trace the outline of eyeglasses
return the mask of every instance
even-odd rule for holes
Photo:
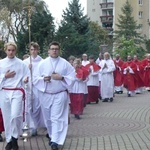
[[[29,50],[34,51],[39,50],[37,49],[31,49]]]
[[[60,49],[58,48],[52,48],[49,50],[54,50],[58,51]]]

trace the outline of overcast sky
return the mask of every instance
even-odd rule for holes
[[[63,9],[64,11],[67,6],[68,8],[68,2],[71,2],[71,0],[44,0],[46,4],[47,4],[52,15],[55,19],[56,20],[54,21],[59,23],[60,22],[63,11]],[[88,0],[80,0],[80,5],[81,3],[82,8],[84,8],[84,12],[86,15],[86,8],[87,10],[86,5],[86,1]]]

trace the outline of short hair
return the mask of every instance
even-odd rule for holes
[[[79,66],[81,65],[81,59],[77,58],[76,58],[73,63],[76,63],[78,67]]]
[[[52,41],[49,45],[49,49],[52,45],[58,46],[60,50],[60,43],[56,41]]]
[[[89,59],[94,59],[95,60],[94,56],[92,54],[91,56],[90,54]]]
[[[77,58],[75,56],[71,55],[70,57],[69,55],[68,61],[71,60],[75,61],[74,60]]]
[[[36,42],[31,42],[29,45],[29,49],[30,49],[32,45],[35,49],[40,50],[40,47],[38,43]]]
[[[6,51],[8,46],[14,46],[15,48],[15,50],[17,50],[17,46],[16,43],[12,42],[9,42],[5,44],[4,47],[4,51]]]
[[[84,54],[81,55],[87,57],[87,56],[88,55],[84,53]]]

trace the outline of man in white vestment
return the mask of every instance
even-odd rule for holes
[[[82,57],[82,65],[85,66],[88,64],[89,64],[89,63],[88,59],[87,54],[83,54]]]
[[[7,55],[7,57],[1,60],[0,61],[0,93],[1,97],[0,104],[3,116],[5,132],[5,135],[7,144],[5,148],[5,150],[9,150],[13,149],[14,150],[18,150],[19,148],[17,140],[20,135],[21,135],[22,131],[22,125],[24,117],[23,112],[24,111],[22,106],[24,106],[25,93],[23,88],[25,83],[29,82],[28,81],[29,74],[29,70],[27,66],[21,61],[23,60],[18,59],[15,55],[17,51],[17,47],[15,43],[10,42],[6,44],[4,48]]]
[[[31,83],[33,81],[29,80],[32,81],[29,83],[33,85],[31,85],[29,86],[33,89],[29,89],[28,94],[28,104],[27,109],[28,113],[27,117],[28,119],[28,123],[29,127],[32,129],[32,136],[36,136],[37,134],[37,128],[44,127],[45,127],[43,116],[41,109],[41,106],[39,98],[39,90]],[[38,65],[43,59],[38,55],[39,51],[39,47],[38,43],[34,42],[31,42],[29,46],[30,55],[31,55],[30,57],[24,60],[24,62],[29,68],[31,72],[30,73],[31,77],[29,78],[33,80],[34,75],[35,73],[35,69]]]
[[[107,52],[105,52],[104,55],[104,60],[101,61],[99,65],[100,65],[101,69],[100,68],[101,76],[101,96],[103,100],[103,102],[108,102],[108,101],[112,102],[113,101],[114,87],[114,80],[113,71],[115,70],[115,66],[114,61],[110,58],[110,54]]]
[[[36,77],[35,77],[33,82],[34,86],[38,88],[41,91],[40,96],[41,105],[44,116],[46,127],[49,135],[51,139],[51,141],[49,141],[49,145],[50,145],[52,150],[58,150],[58,145],[63,145],[67,134],[68,124],[69,102],[69,98],[68,94],[67,89],[70,88],[75,80],[75,70],[69,62],[59,56],[60,51],[60,47],[59,43],[54,41],[55,42],[50,43],[49,48],[49,57],[44,60],[39,64]]]

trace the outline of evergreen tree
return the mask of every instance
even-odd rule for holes
[[[68,3],[69,7],[69,10],[67,7],[65,11],[63,11],[63,19],[62,24],[69,23],[73,24],[72,25],[79,34],[85,34],[88,28],[88,25],[89,21],[86,15],[83,15],[83,9],[81,8],[81,4],[79,4],[79,0],[72,0],[72,2]]]
[[[63,49],[63,55],[66,59],[67,58],[71,55],[79,56],[83,53],[88,49],[88,44],[86,32],[88,31],[88,28],[89,20],[86,15],[83,15],[83,9],[81,9],[81,4],[79,4],[79,0],[72,0],[72,1],[68,3],[69,8],[66,8],[63,12],[62,18],[63,16],[63,18],[56,34],[56,39],[61,42],[61,45]]]
[[[122,14],[120,14],[118,20],[118,24],[116,24],[116,25],[118,29],[118,30],[115,31],[115,38],[118,42],[120,38],[124,38],[126,40],[134,39],[139,40],[140,36],[140,33],[137,32],[138,28],[139,30],[139,26],[138,26],[136,21],[135,21],[133,16],[132,18],[132,14],[133,10],[128,0],[127,0],[123,7],[121,8]]]
[[[150,39],[145,39],[145,43],[147,52],[150,53]]]
[[[132,16],[133,9],[132,8],[128,0],[126,0],[126,2],[122,8],[121,7],[122,14],[120,14],[118,20],[118,24],[116,24],[118,30],[114,31],[115,34],[114,37],[116,47],[115,48],[117,53],[118,53],[122,56],[120,57],[126,58],[128,54],[133,54],[134,56],[133,52],[136,53],[137,53],[137,51],[143,49],[141,46],[141,45],[143,42],[143,38],[138,31],[139,27],[140,28],[137,24],[137,23]],[[134,50],[131,48],[135,47]],[[142,55],[144,54],[142,53],[141,53]]]

